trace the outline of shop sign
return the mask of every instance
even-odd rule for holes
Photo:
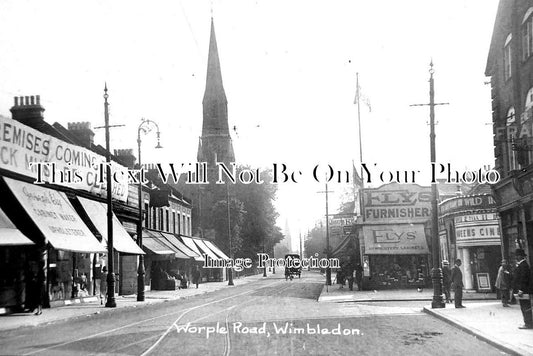
[[[463,196],[459,197],[451,198],[439,204],[439,210],[441,215],[449,214],[454,212],[471,210],[476,209],[488,209],[496,207],[496,202],[492,196],[484,194],[484,195]]]
[[[467,246],[477,246],[500,245],[500,232],[499,225],[494,223],[486,223],[473,226],[456,227],[455,231],[456,235],[457,247]]]
[[[441,255],[441,259],[444,260],[448,260],[449,262],[448,248],[447,233],[445,230],[439,232],[439,238]]]
[[[388,184],[375,189],[365,189],[364,194],[364,209],[365,221],[372,222],[394,222],[401,223],[424,222],[431,218],[431,189],[428,187],[423,187],[413,184]]]
[[[493,221],[493,222],[498,220],[496,213],[486,213],[484,214],[473,214],[458,216],[454,218],[454,221],[456,226],[467,225],[474,223],[480,222]]]
[[[0,168],[26,176],[37,180],[39,171],[36,165],[30,166],[35,162],[45,162],[54,164],[54,170],[51,165],[46,166],[42,165],[40,170],[42,181],[85,191],[102,196],[106,196],[105,158],[85,148],[67,143],[52,136],[45,134],[11,119],[0,116]],[[112,194],[113,198],[126,202],[128,195],[128,175],[127,168],[112,161],[111,167],[113,173]]]
[[[392,224],[390,225],[373,225],[363,226],[363,230],[365,246],[365,254],[427,254],[429,253],[423,224]]]
[[[3,178],[21,205],[42,233],[47,241],[56,249],[83,252],[106,252],[105,247],[97,240],[77,213],[64,192],[61,192],[36,185],[18,181],[7,178]]]

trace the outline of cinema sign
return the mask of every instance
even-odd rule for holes
[[[401,184],[393,183],[373,189],[364,189],[363,201],[365,222],[381,222],[388,223],[392,222],[401,223],[425,222],[431,218],[431,187],[424,187],[414,184]]]

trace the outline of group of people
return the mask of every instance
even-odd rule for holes
[[[349,263],[341,264],[341,267],[337,270],[336,277],[337,284],[341,286],[338,288],[342,289],[348,280],[348,286],[350,291],[353,291],[354,282],[356,283],[358,290],[362,290],[363,268],[358,262],[354,267]]]
[[[522,249],[518,249],[514,252],[517,260],[516,267],[512,272],[507,260],[503,259],[496,278],[495,286],[500,292],[503,307],[510,307],[510,303],[516,303],[515,300],[518,299],[524,319],[524,325],[519,327],[521,329],[533,329],[533,324],[530,295],[533,291],[533,282],[529,265],[526,260],[526,252]],[[443,261],[443,286],[446,302],[451,304],[451,290],[454,290],[454,296],[455,308],[465,308],[462,303],[463,291],[463,277],[460,268],[461,264],[461,260],[457,259],[453,268],[450,270],[448,261]]]

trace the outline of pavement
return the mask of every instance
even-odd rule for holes
[[[523,320],[519,304],[513,305],[509,308],[504,308],[494,293],[479,293],[466,291],[463,298],[466,309],[457,309],[451,304],[446,304],[446,308],[440,309],[432,309],[430,305],[424,306],[423,311],[478,338],[511,355],[533,355],[533,330],[526,330],[518,329],[518,326],[523,325]],[[348,303],[404,301],[431,301],[433,294],[432,288],[419,292],[415,290],[350,291],[346,288],[340,289],[336,286],[324,286],[318,301],[328,303]]]
[[[136,295],[116,296],[116,308],[108,308],[100,304],[99,298],[94,296],[69,300],[61,306],[44,309],[42,315],[36,316],[31,313],[16,313],[0,314],[0,330],[10,330],[23,327],[36,326],[62,321],[74,318],[87,317],[91,315],[111,312],[114,310],[125,308],[136,308],[141,307],[155,303],[161,303],[167,301],[188,298],[198,295],[213,292],[221,289],[228,288],[227,281],[221,282],[211,282],[199,284],[198,290],[195,287],[171,291],[145,291],[145,302],[137,302]],[[238,286],[262,279],[262,274],[244,277],[234,278],[234,285]]]

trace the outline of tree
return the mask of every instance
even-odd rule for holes
[[[321,224],[314,227],[309,233],[308,238],[305,242],[305,250],[308,257],[315,256],[319,258],[326,258],[326,228]]]

